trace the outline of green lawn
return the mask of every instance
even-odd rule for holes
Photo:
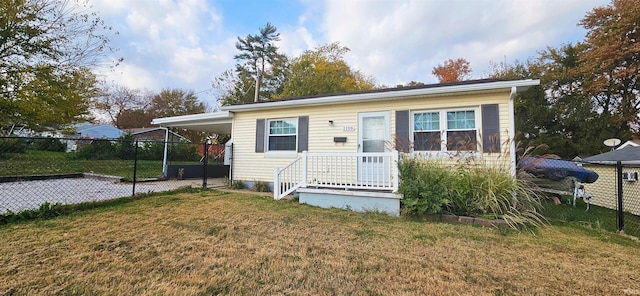
[[[602,207],[591,205],[589,210],[586,212],[586,205],[582,199],[577,199],[575,208],[568,204],[564,203],[556,206],[552,201],[547,200],[543,202],[544,207],[543,214],[551,223],[558,224],[565,224],[567,223],[580,225],[596,229],[603,229],[612,232],[617,232],[617,211]],[[625,213],[625,233],[640,238],[640,217],[634,215],[630,213]],[[566,201],[569,197],[564,197],[562,201]]]
[[[25,153],[4,153],[0,159],[0,176],[19,176],[42,175],[93,172],[94,173],[119,176],[129,178],[133,176],[134,160],[98,160],[74,159],[73,153],[55,152],[29,150]],[[138,160],[137,178],[148,178],[157,177],[162,174],[162,160]]]
[[[640,290],[640,257],[640,243],[617,234],[570,223],[541,227],[535,234],[507,229],[458,224],[436,223],[405,217],[395,218],[380,214],[316,208],[291,201],[275,201],[269,197],[220,191],[160,195],[102,207],[52,219],[15,223],[0,227],[0,294],[11,295],[356,295],[619,295]]]

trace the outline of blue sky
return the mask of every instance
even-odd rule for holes
[[[576,24],[589,11],[598,6],[608,5],[609,1],[597,0],[339,0],[279,0],[275,1],[189,0],[88,0],[94,9],[118,34],[113,36],[111,44],[120,49],[113,58],[123,57],[125,61],[114,70],[100,70],[104,80],[129,87],[157,91],[163,88],[178,88],[195,91],[201,100],[213,106],[216,92],[211,90],[211,81],[224,71],[234,67],[235,43],[237,37],[255,33],[269,21],[278,28],[282,40],[277,44],[284,53],[293,56],[319,45],[338,41],[352,50],[345,57],[351,66],[374,78],[378,84],[392,86],[410,81],[437,82],[431,72],[433,68],[447,59],[461,57],[470,61],[473,78],[482,78],[490,73],[490,64],[504,61],[525,60],[548,46],[556,47],[566,43],[584,40],[585,31]]]

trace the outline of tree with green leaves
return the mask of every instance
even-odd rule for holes
[[[278,53],[278,48],[274,43],[280,40],[280,35],[277,31],[276,27],[269,23],[259,29],[259,34],[255,35],[248,34],[244,39],[239,37],[235,47],[241,52],[233,57],[239,62],[236,66],[236,71],[240,77],[249,76],[253,77],[255,81],[254,94],[254,103],[266,98],[260,98],[260,91],[264,80],[269,78],[273,75],[278,77],[277,73],[268,73],[267,71],[274,72],[278,70],[278,67],[272,67],[276,64],[286,64],[286,56],[282,54]],[[276,88],[279,86],[267,85],[271,88]]]
[[[148,112],[152,114],[152,118],[158,118],[174,116],[186,115],[203,113],[209,111],[207,105],[199,100],[193,91],[187,91],[180,89],[169,89],[167,88],[152,96]],[[177,132],[194,142],[202,142],[208,135],[207,133],[183,129],[181,130],[177,130]]]
[[[148,111],[156,118],[203,113],[207,111],[207,105],[200,101],[193,91],[187,91],[180,89],[171,89],[167,88],[160,91],[160,92],[152,96]]]
[[[517,135],[516,140],[525,147],[535,147],[545,145],[547,149],[538,150],[537,153],[551,153],[570,159],[579,155],[591,155],[604,152],[607,148],[601,144],[604,139],[614,137],[629,138],[629,131],[612,124],[610,114],[602,112],[592,101],[590,96],[584,90],[585,79],[580,69],[582,65],[580,58],[586,47],[583,43],[563,45],[559,48],[548,48],[540,52],[537,58],[529,60],[525,63],[516,62],[512,65],[502,64],[494,67],[493,78],[521,79],[531,79],[540,78],[542,84],[517,95],[515,102],[515,119]]]
[[[284,84],[283,91],[278,97],[281,98],[289,97],[304,96],[339,93],[373,89],[374,85],[373,79],[364,75],[360,72],[351,68],[344,59],[344,54],[348,52],[349,48],[342,46],[337,42],[319,46],[312,50],[308,50],[298,57],[292,60],[291,69],[288,78]]]
[[[57,125],[69,123],[87,116],[90,98],[97,94],[96,79],[89,69],[105,60],[107,53],[114,51],[109,46],[109,38],[106,34],[110,29],[95,13],[87,12],[87,4],[83,2],[50,0],[1,0],[0,5],[0,126],[28,125],[34,129],[46,125]]]

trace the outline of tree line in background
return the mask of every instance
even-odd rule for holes
[[[103,64],[106,56],[116,50],[108,46],[111,30],[95,13],[87,13],[87,2],[47,0],[0,1],[0,134],[16,124],[33,128],[62,125],[91,119],[91,109],[101,112],[118,128],[148,127],[152,118],[200,113],[207,111],[207,106],[198,100],[195,92],[176,89],[164,89],[158,93],[102,84],[91,71],[93,67]],[[526,61],[496,63],[489,77],[504,79],[541,79],[541,86],[532,88],[518,97],[515,105],[517,140],[524,146],[548,145],[547,152],[570,158],[579,155],[596,154],[608,149],[601,144],[604,139],[614,137],[625,139],[637,136],[640,125],[640,99],[638,75],[640,71],[640,0],[614,0],[608,5],[592,9],[578,24],[588,31],[584,41],[555,48],[548,47]],[[215,97],[221,105],[228,105],[384,88],[371,77],[351,68],[344,58],[349,49],[337,42],[317,46],[296,57],[290,57],[280,52],[275,43],[281,39],[276,27],[268,23],[255,34],[237,38],[236,68],[225,71],[211,82]],[[448,60],[433,69],[432,74],[442,82],[466,80],[472,78],[470,63],[462,58]],[[199,142],[205,135],[201,133],[178,131]],[[403,86],[421,86],[423,82],[411,81]],[[121,60],[111,61],[114,67]]]
[[[610,138],[630,139],[638,136],[640,125],[640,81],[638,77],[640,67],[640,0],[613,0],[608,6],[594,8],[578,24],[587,30],[586,39],[575,44],[568,43],[558,48],[549,47],[539,52],[539,55],[524,62],[502,63],[495,65],[492,77],[514,79],[539,78],[542,84],[521,94],[515,101],[517,140],[527,146],[545,145],[549,147],[544,152],[556,154],[564,158],[602,153],[611,148],[603,146],[603,140]]]
[[[123,86],[115,85],[108,85],[103,88],[103,92],[98,96],[94,100],[96,110],[107,116],[112,124],[119,129],[126,129],[147,127],[151,127],[151,121],[156,118],[203,113],[209,111],[208,106],[198,99],[193,91],[187,91],[179,89],[164,89],[157,93],[149,91],[128,88]],[[194,131],[180,130],[179,134],[192,141],[198,142],[202,142],[207,135],[206,133]]]

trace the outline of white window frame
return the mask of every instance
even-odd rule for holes
[[[297,156],[298,145],[299,129],[299,122],[297,117],[290,117],[288,118],[278,118],[266,119],[265,126],[265,141],[264,145],[265,149],[265,156],[270,157],[293,157]],[[292,150],[270,150],[269,147],[270,138],[273,136],[295,136],[295,148]],[[278,121],[295,121],[295,134],[281,134],[271,135],[270,130],[271,122],[275,122]]]
[[[446,140],[443,142],[445,147],[443,149],[449,152],[474,152],[479,151],[478,139],[479,139],[478,131],[480,126],[479,111],[478,109],[468,108],[464,108],[462,109],[454,109],[444,110],[442,116],[444,116],[446,128],[443,133],[446,133],[452,131],[475,131],[476,146],[474,150],[459,150],[449,151],[447,147],[446,148],[447,143],[446,138],[447,138],[446,134],[441,136]],[[462,111],[474,111],[474,127],[472,130],[471,128],[453,129],[449,128],[448,123],[447,112],[460,112]]]
[[[410,127],[411,125],[410,136],[411,142],[414,143],[412,149],[416,151],[423,152],[437,152],[442,151],[443,140],[443,136],[442,134],[443,130],[442,117],[442,110],[423,110],[419,111],[411,112]],[[440,142],[441,150],[415,150],[415,132],[440,132]],[[438,124],[439,128],[436,130],[415,130],[415,118],[416,114],[424,114],[427,113],[438,113]]]
[[[415,114],[428,113],[439,113],[440,140],[441,144],[440,150],[415,150],[415,147],[412,147],[412,152],[416,154],[425,155],[431,157],[447,157],[451,156],[451,153],[459,153],[463,156],[477,156],[481,154],[480,147],[477,143],[475,151],[467,150],[460,150],[448,151],[447,146],[447,132],[452,131],[464,131],[475,130],[476,134],[476,140],[479,139],[479,132],[481,128],[480,108],[476,106],[476,107],[447,108],[445,109],[434,109],[416,110],[410,112],[410,138],[412,143],[415,143],[415,132],[420,132],[420,130],[415,130]],[[459,111],[474,111],[474,121],[475,129],[449,129],[448,125],[447,116],[447,112],[456,112]]]

